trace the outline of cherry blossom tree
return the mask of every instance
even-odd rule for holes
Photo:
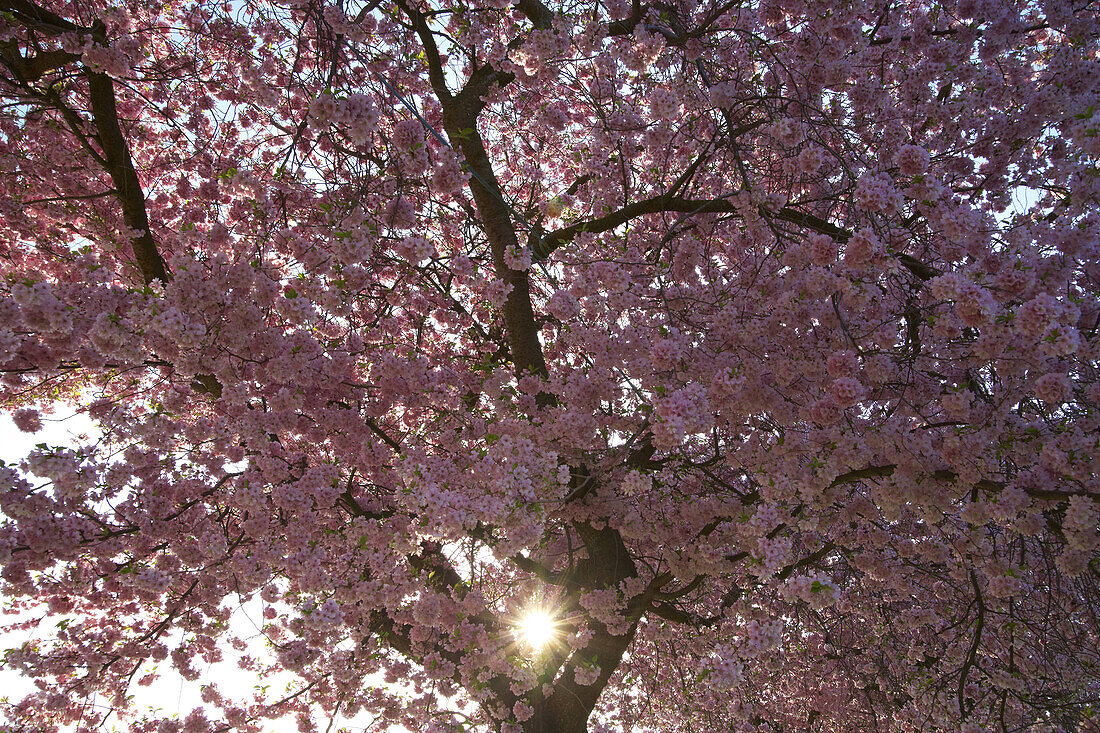
[[[516,0],[236,0],[225,2],[0,0],[0,363],[3,403],[21,430],[34,434],[60,402],[94,419],[101,434],[79,447],[41,445],[19,464],[0,467],[2,591],[27,642],[7,651],[3,664],[36,680],[38,691],[4,710],[10,730],[259,731],[286,717],[307,733],[354,718],[377,730],[533,732],[628,731],[1090,731],[1100,724],[1100,337],[1100,8],[1082,0]],[[241,697],[215,679],[197,710],[143,712],[130,697],[169,666],[186,679],[249,642],[228,619],[241,604],[261,609],[269,654],[239,658],[251,674],[294,673],[292,692]],[[536,645],[519,630],[536,609],[550,626]]]

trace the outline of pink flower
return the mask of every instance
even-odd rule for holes
[[[407,151],[423,143],[424,137],[424,132],[423,127],[419,121],[413,118],[406,118],[395,125],[391,139],[394,145],[399,149]]]
[[[513,706],[513,713],[515,716],[517,721],[522,722],[531,718],[534,713],[534,709],[532,706],[521,700],[516,702]]]
[[[835,423],[839,418],[842,413],[841,409],[831,397],[826,397],[819,400],[812,405],[810,409],[810,416],[812,420],[820,425],[829,425]]]
[[[600,668],[597,666],[578,666],[574,668],[574,679],[577,684],[583,686],[589,686],[595,684],[600,675]]]
[[[1041,376],[1034,383],[1035,396],[1047,403],[1061,403],[1066,401],[1070,395],[1071,386],[1068,377],[1063,373],[1049,373]]]
[[[859,363],[858,356],[852,350],[840,350],[830,354],[826,361],[826,369],[830,376],[836,378],[853,376],[859,371]]]
[[[395,251],[402,257],[412,264],[417,265],[428,259],[436,257],[436,248],[429,241],[422,237],[418,236],[407,236],[398,242],[395,246]]]
[[[15,411],[12,415],[13,422],[20,431],[28,433],[35,433],[42,429],[40,414],[37,410],[27,408]]]
[[[968,391],[957,391],[944,395],[941,399],[941,403],[944,409],[945,416],[952,420],[965,421],[970,418],[972,397]]]
[[[382,215],[382,220],[386,225],[395,229],[408,229],[413,227],[416,222],[416,212],[412,203],[406,198],[398,196],[387,203]]]
[[[720,692],[727,692],[738,686],[744,680],[744,670],[742,662],[736,656],[736,651],[728,647],[717,651],[718,657],[709,664],[709,673],[706,682]]]
[[[821,234],[817,234],[810,237],[809,241],[810,249],[810,261],[815,265],[819,267],[825,267],[835,262],[837,257],[837,245],[834,239],[827,235]]]
[[[1056,357],[1069,356],[1077,351],[1081,343],[1081,338],[1077,329],[1069,326],[1052,325],[1044,331],[1040,339],[1042,352],[1046,355]]]
[[[445,195],[451,195],[461,191],[470,175],[463,168],[460,160],[451,151],[444,151],[443,158],[436,167],[432,177],[432,190],[438,194]]]
[[[884,248],[880,239],[870,228],[864,227],[857,231],[846,243],[843,263],[849,267],[860,269],[870,265],[874,259],[882,253]]]
[[[337,109],[337,102],[330,94],[321,94],[310,104],[310,114],[311,120],[317,127],[326,127],[336,113]]]
[[[653,90],[650,96],[650,112],[656,119],[670,121],[676,118],[679,112],[679,100],[675,92],[669,89],[661,87]]]
[[[658,421],[655,427],[655,444],[661,447],[671,447],[680,443],[689,435],[709,430],[713,423],[713,419],[706,390],[701,384],[691,384],[656,400],[655,409]]]
[[[1014,267],[1002,269],[993,282],[995,287],[1011,295],[1022,295],[1031,285],[1034,278],[1028,271]]]
[[[485,287],[484,292],[486,298],[494,307],[502,307],[506,301],[513,288],[511,284],[501,279],[495,278]]]
[[[372,99],[365,94],[353,93],[341,102],[338,109],[339,123],[348,139],[358,145],[365,145],[370,141],[380,119],[380,115]]]
[[[913,145],[903,145],[898,151],[895,157],[895,161],[903,175],[919,175],[925,173],[928,169],[930,161],[929,153],[923,148]]]
[[[675,339],[667,338],[663,338],[657,340],[650,349],[650,357],[652,362],[658,369],[665,370],[673,368],[678,364],[681,358],[681,348],[679,343]]]
[[[1022,334],[1034,337],[1040,336],[1053,320],[1061,313],[1062,307],[1058,300],[1047,293],[1040,294],[1023,304],[1017,309],[1014,327]]]
[[[546,125],[552,130],[559,131],[565,128],[569,121],[569,116],[565,111],[557,107],[549,107],[542,113],[541,118]]]
[[[861,401],[864,397],[866,392],[865,388],[857,379],[850,377],[842,377],[834,380],[830,388],[830,395],[839,407],[844,408],[855,404]]]
[[[821,148],[814,146],[810,146],[803,149],[800,153],[798,159],[800,172],[811,174],[816,172],[824,165],[825,159],[825,153]]]
[[[336,626],[343,622],[343,613],[338,603],[334,599],[329,598],[313,611],[313,616],[318,624],[325,626]]]
[[[1006,598],[1018,595],[1026,590],[1026,586],[1019,578],[1009,575],[997,575],[989,579],[988,584],[988,591],[993,597],[1000,598]]]
[[[521,245],[512,245],[505,249],[504,257],[506,265],[512,270],[521,271],[527,270],[531,266],[532,258],[530,249]]]
[[[900,207],[902,198],[890,177],[886,173],[873,174],[867,173],[861,177],[856,193],[857,201],[864,210],[870,212],[881,212],[889,215],[895,213]]]

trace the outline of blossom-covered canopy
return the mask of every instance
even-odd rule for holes
[[[0,395],[20,430],[35,434],[51,416],[75,410],[96,422],[84,445],[41,445],[17,465],[0,466],[0,586],[21,635],[3,663],[35,679],[37,692],[2,709],[12,730],[263,731],[285,716],[305,732],[337,728],[562,733],[589,731],[1088,731],[1100,715],[1100,380],[1100,9],[1072,0],[460,0],[0,1]],[[132,704],[134,690],[173,673],[189,679],[228,656],[256,676],[292,671],[294,688],[246,694],[215,678],[195,710],[148,710]],[[531,608],[551,617],[551,640],[535,649],[516,630]],[[259,630],[230,621],[240,606],[263,611]],[[265,654],[241,654],[260,638]]]

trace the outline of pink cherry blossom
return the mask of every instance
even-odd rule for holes
[[[21,431],[28,433],[35,433],[42,429],[42,424],[40,414],[37,410],[31,409],[20,409],[12,413],[12,419],[17,428]]]
[[[1098,64],[1100,16],[1084,3],[939,2],[610,2],[338,3],[327,0],[160,3],[16,1],[0,17],[0,396],[25,445],[0,468],[0,583],[6,670],[35,684],[0,704],[7,726],[19,730],[243,731],[344,729],[478,732],[1084,730],[1096,715],[1100,480]],[[197,686],[198,706],[144,708],[141,688],[173,687],[178,677]],[[95,423],[90,435],[67,437],[41,416],[75,413]],[[550,620],[543,643],[520,643],[519,627],[533,609]],[[260,686],[235,690],[235,664]]]

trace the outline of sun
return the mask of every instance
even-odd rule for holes
[[[540,650],[549,644],[557,634],[557,624],[555,618],[546,610],[539,608],[527,610],[521,615],[515,628],[517,638],[533,650]]]

